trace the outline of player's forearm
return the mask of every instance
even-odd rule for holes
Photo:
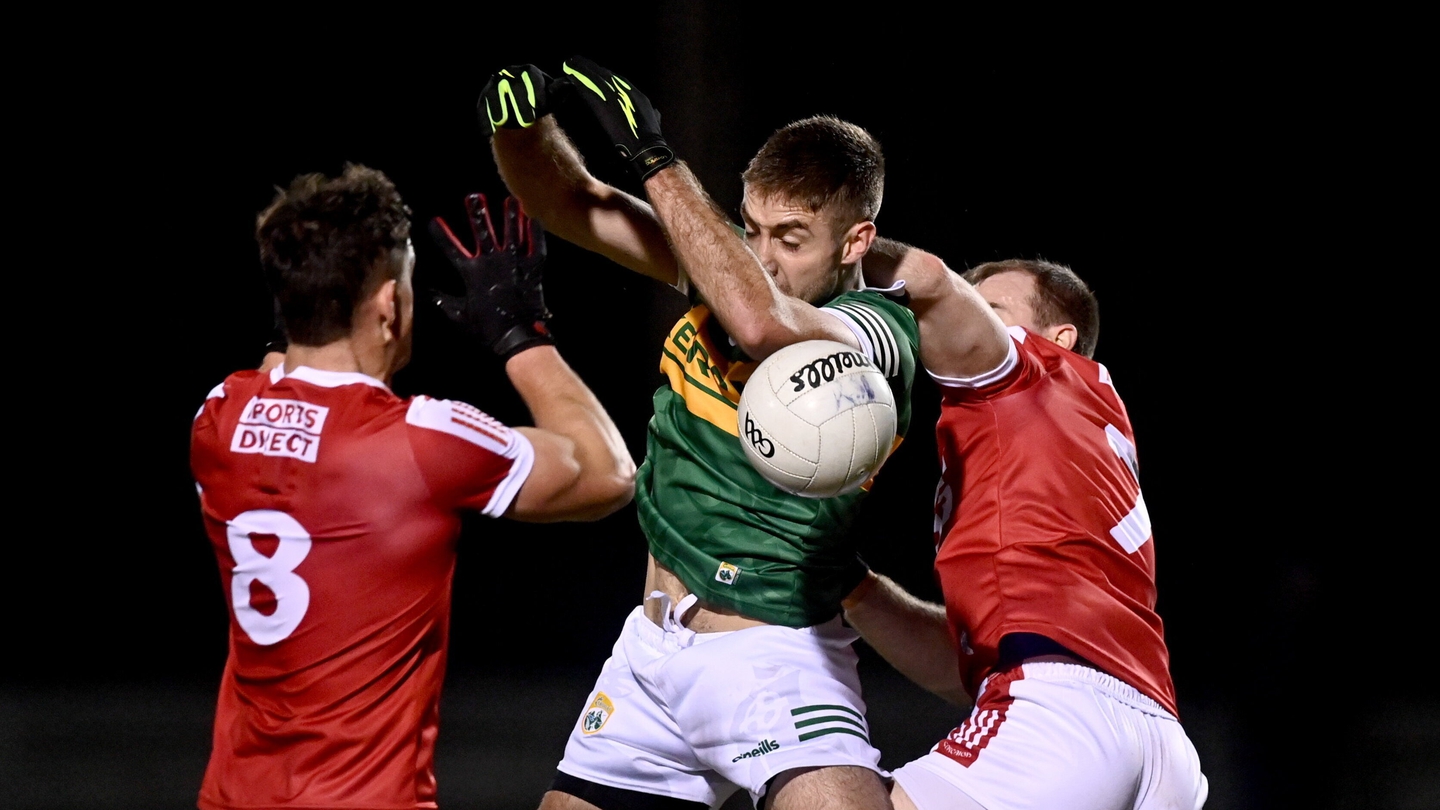
[[[834,334],[845,329],[822,321],[814,308],[784,294],[739,237],[685,164],[677,162],[646,180],[646,190],[684,271],[730,336],[754,359],[762,359],[785,345],[815,336],[850,341],[849,335]]]
[[[870,572],[870,589],[854,603],[847,602],[845,618],[879,654],[897,670],[925,689],[958,706],[969,706],[970,699],[964,689],[958,666],[958,657],[943,606],[923,601],[911,595],[887,577]]]
[[[529,129],[497,129],[492,138],[492,152],[501,176],[512,194],[521,200],[528,214],[541,221],[547,231],[635,271],[672,285],[677,280],[676,262],[653,210],[643,201],[595,179],[585,167],[582,156],[551,117],[545,116]]]
[[[599,401],[552,346],[542,346],[515,354],[506,364],[507,375],[530,411],[536,427],[564,437],[573,442],[578,474],[563,498],[569,508],[554,515],[555,520],[590,520],[605,516],[629,503],[634,493],[635,464],[617,428]]]

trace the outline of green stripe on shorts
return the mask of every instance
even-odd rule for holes
[[[803,742],[818,737],[835,733],[841,733],[850,734],[859,737],[868,743],[869,741],[865,734],[850,728],[842,727],[833,727],[810,732],[799,735],[799,741]]]
[[[863,716],[858,712],[849,707],[838,705],[824,705],[823,704],[797,708],[791,710],[792,716],[796,716],[821,711],[842,711],[850,714],[859,719],[863,720]]]
[[[794,726],[798,729],[827,722],[840,722],[849,724],[864,730],[865,726],[861,723],[847,716],[832,715],[830,716],[818,717],[796,722]]]

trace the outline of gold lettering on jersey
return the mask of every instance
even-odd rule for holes
[[[688,412],[738,437],[737,413],[741,387],[753,372],[757,363],[750,361],[731,362],[722,348],[715,345],[708,330],[711,315],[707,307],[703,305],[694,308],[678,321],[663,346],[660,370],[667,375],[672,389],[684,399]]]
[[[243,410],[233,435],[230,448],[232,452],[261,454],[269,456],[294,458],[310,463],[316,462],[323,426],[328,415],[329,408],[291,399],[275,399],[252,397]]]

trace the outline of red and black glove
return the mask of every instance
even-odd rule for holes
[[[465,201],[476,248],[472,254],[439,216],[430,223],[431,235],[464,281],[465,295],[455,296],[431,291],[431,299],[447,317],[472,338],[505,359],[534,346],[555,343],[547,324],[550,315],[543,298],[541,269],[546,256],[543,227],[523,214],[519,201],[508,196],[504,202],[504,242],[497,243],[484,194],[470,194]]]

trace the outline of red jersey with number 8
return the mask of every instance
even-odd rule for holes
[[[373,377],[299,367],[292,372],[237,372],[212,391],[193,422],[191,458],[206,529],[220,565],[221,583],[231,617],[229,653],[220,688],[211,756],[200,794],[201,808],[435,808],[433,755],[447,642],[452,580],[461,509],[503,515],[531,469],[534,451],[526,438],[466,404],[418,397],[403,401]]]
[[[936,503],[936,568],[960,651],[962,673],[972,694],[997,663],[1000,640],[1009,633],[1042,634],[1177,713],[1161,619],[1156,613],[1155,557],[1149,518],[1138,481],[1138,462],[1129,418],[1104,366],[1015,326],[1010,354],[999,370],[968,380],[937,379],[944,393],[937,434],[943,472]]]

